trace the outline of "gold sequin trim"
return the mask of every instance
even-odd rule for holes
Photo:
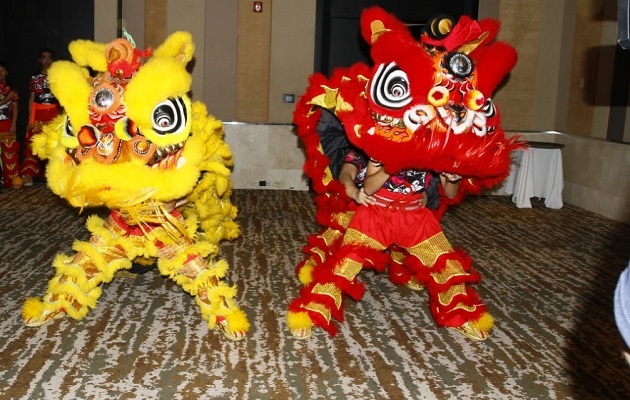
[[[326,109],[330,109],[336,106],[337,101],[338,89],[329,87],[321,84],[321,87],[325,92],[311,99],[307,104],[317,105]]]
[[[476,310],[477,306],[475,305],[467,305],[460,303],[458,305],[454,307],[451,311],[462,309],[468,312],[473,312]]]
[[[178,255],[179,254],[181,249],[180,246],[176,245],[166,245],[159,249],[157,254],[159,258],[171,259]]]
[[[352,228],[347,230],[344,238],[343,245],[360,245],[368,247],[372,249],[380,250],[384,250],[386,247],[376,240]]]
[[[323,259],[324,261],[326,257],[326,253],[317,247],[314,247],[309,250],[319,256],[320,259],[323,263]]]
[[[340,213],[333,215],[333,220],[337,223],[345,228],[348,226],[351,220],[354,215],[354,211],[347,211],[349,212]]]
[[[341,289],[336,286],[335,284],[331,283],[322,284],[318,283],[313,287],[312,292],[314,294],[326,295],[330,297],[334,300],[336,308],[338,309],[341,307],[342,299],[342,294]]]
[[[438,257],[444,254],[452,252],[453,250],[450,244],[442,231],[415,246],[410,248],[409,252],[420,259],[423,264],[430,268],[434,265]]]
[[[405,256],[406,255],[402,252],[398,251],[391,251],[390,254],[393,261],[399,264],[402,264],[404,260]]]
[[[445,269],[439,273],[430,273],[434,281],[439,284],[444,284],[450,279],[455,276],[464,276],[468,274],[466,272],[459,261],[455,260],[447,260]]]
[[[311,302],[307,305],[302,307],[305,309],[310,311],[315,312],[321,315],[326,319],[327,323],[330,323],[331,317],[331,312],[326,306],[319,303],[313,302]]]
[[[342,263],[335,266],[333,273],[338,276],[344,277],[349,281],[353,281],[356,276],[362,269],[362,264],[356,261],[349,259],[344,259]]]
[[[453,300],[456,295],[462,294],[466,294],[466,286],[463,284],[459,284],[451,287],[446,291],[439,294],[438,297],[440,304],[445,305],[449,305]]]
[[[320,235],[318,237],[322,239],[326,244],[329,247],[335,241],[339,239],[342,235],[343,234],[339,231],[329,228]]]

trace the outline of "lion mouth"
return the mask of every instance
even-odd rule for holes
[[[372,113],[372,118],[377,122],[381,124],[387,125],[393,128],[404,128],[405,126],[403,119],[399,118],[395,118],[387,115],[383,115],[375,113]]]
[[[156,148],[154,155],[151,161],[146,164],[155,169],[168,169],[172,167],[179,168],[183,163],[184,159],[182,156],[183,149],[184,147],[184,143],[180,143],[158,148]]]

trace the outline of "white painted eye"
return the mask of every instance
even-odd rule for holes
[[[377,105],[388,108],[397,109],[403,108],[411,102],[411,98],[409,84],[407,74],[394,63],[380,65],[372,81],[371,88],[371,96],[373,100]]]
[[[162,135],[176,134],[181,132],[186,127],[188,118],[185,102],[180,96],[176,98],[170,98],[160,103],[154,108],[152,118],[153,129],[157,134]]]

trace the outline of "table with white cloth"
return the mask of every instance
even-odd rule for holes
[[[530,201],[531,197],[544,198],[545,206],[549,208],[558,209],[563,206],[562,193],[564,184],[563,180],[562,149],[564,145],[560,144],[528,141],[528,148],[512,152],[512,162],[510,175],[506,178],[504,191],[512,196],[512,201],[520,208],[532,208]]]

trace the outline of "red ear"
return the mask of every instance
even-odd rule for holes
[[[497,20],[488,18],[478,21],[478,23],[482,31],[488,33],[488,36],[484,40],[482,46],[486,44],[492,43],[495,39],[499,31],[500,27],[500,22]]]
[[[373,45],[383,33],[390,32],[395,32],[406,33],[412,39],[406,26],[393,15],[378,7],[371,7],[364,10],[362,13],[360,22],[361,26],[361,34],[368,44]]]
[[[479,90],[487,96],[492,96],[497,86],[514,67],[518,58],[516,50],[508,44],[503,42],[495,42],[493,44],[479,48],[474,54],[478,73],[478,81],[477,85]]]

